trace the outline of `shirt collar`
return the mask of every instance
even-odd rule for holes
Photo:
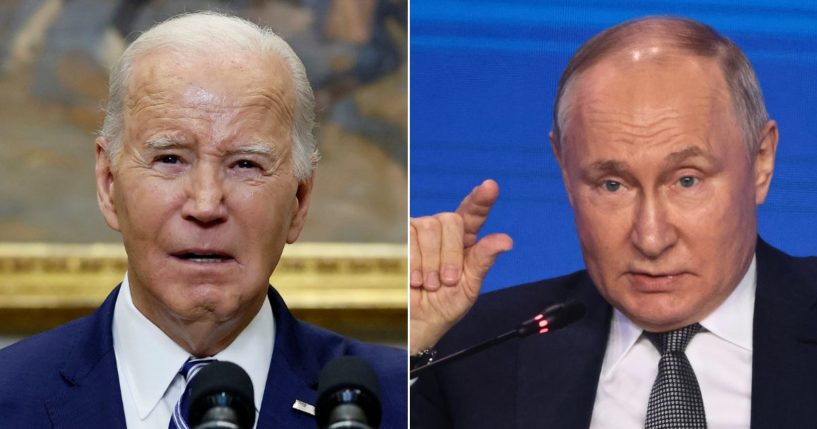
[[[737,286],[721,305],[700,323],[705,329],[722,339],[752,352],[753,317],[756,283],[756,256],[753,256],[752,262],[744,276]],[[629,352],[641,336],[643,329],[638,326],[617,309],[614,309],[608,342],[607,357],[604,361],[601,375],[606,376],[613,371]]]
[[[264,299],[262,307],[250,323],[228,347],[213,357],[219,360],[233,362],[246,370],[253,384],[254,399],[256,411],[260,410],[267,379],[274,346],[275,328],[275,323],[269,299]]]
[[[602,375],[604,377],[609,375],[618,365],[624,358],[636,342],[642,333],[642,329],[640,328],[617,309],[614,308],[607,348],[606,357],[603,362]]]
[[[143,420],[150,414],[162,398],[183,364],[190,358],[190,354],[173,341],[139,311],[134,305],[130,291],[128,277],[126,273],[115,305],[113,321],[114,350],[117,356],[117,364],[122,365],[138,415]],[[273,350],[275,330],[274,319],[269,301],[265,299],[260,310],[250,323],[228,347],[214,356],[216,359],[234,362],[247,371],[253,383],[254,397],[256,411],[260,408]]]
[[[748,351],[753,351],[753,322],[756,282],[756,257],[753,257],[750,267],[736,288],[718,308],[700,322],[705,329],[722,339]]]

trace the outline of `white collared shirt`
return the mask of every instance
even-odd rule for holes
[[[129,429],[154,429],[167,427],[174,407],[186,386],[185,380],[178,372],[182,366],[191,356],[142,314],[134,305],[126,275],[115,304],[113,320],[113,341],[126,424]],[[226,360],[237,364],[247,371],[253,383],[256,413],[260,409],[274,346],[275,327],[274,319],[269,301],[265,299],[262,307],[250,323],[228,347],[213,357],[219,360]]]
[[[700,323],[704,329],[693,337],[685,352],[697,377],[703,399],[708,428],[717,429],[748,428],[750,424],[751,405],[752,351],[753,319],[756,283],[756,258],[753,258],[751,265],[737,287],[721,305]],[[598,386],[590,429],[623,428],[644,428],[648,401],[657,373],[660,354],[647,338],[642,335],[642,330],[619,311],[615,309]]]

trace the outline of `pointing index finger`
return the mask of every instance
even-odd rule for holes
[[[464,238],[463,243],[465,247],[470,247],[476,243],[477,235],[484,224],[491,210],[499,195],[499,186],[494,180],[488,179],[473,189],[471,193],[463,199],[456,211],[463,219],[464,233]]]

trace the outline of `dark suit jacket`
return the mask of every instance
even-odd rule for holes
[[[66,428],[86,429],[99,428],[126,428],[113,345],[111,328],[115,301],[119,291],[117,287],[94,314],[19,342],[0,351],[0,427],[13,429]],[[406,355],[404,351],[361,343],[299,321],[293,317],[276,291],[270,287],[269,297],[275,318],[276,332],[274,351],[258,420],[258,428],[317,428],[314,417],[291,408],[296,398],[315,405],[318,375],[326,363],[341,355],[359,356],[371,363],[379,379],[383,416],[381,428],[406,428]]]
[[[550,304],[570,299],[580,300],[587,305],[587,315],[579,322],[560,331],[512,341],[421,376],[411,390],[411,428],[526,428],[573,429],[589,427],[613,310],[597,292],[585,270],[570,275],[485,294],[463,320],[445,336],[438,346],[441,356],[512,329]],[[754,317],[751,428],[817,428],[817,258],[793,258],[758,240],[757,251],[757,285]]]

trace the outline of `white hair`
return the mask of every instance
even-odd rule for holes
[[[127,95],[130,78],[135,60],[153,51],[161,49],[169,49],[184,52],[199,52],[203,55],[211,55],[219,50],[225,51],[242,50],[255,52],[262,58],[275,54],[283,59],[291,72],[295,87],[294,114],[291,136],[294,175],[301,181],[308,179],[318,159],[318,153],[313,132],[315,124],[315,103],[312,89],[308,81],[303,63],[288,44],[268,28],[259,26],[244,19],[213,12],[198,12],[178,16],[167,20],[151,28],[139,36],[125,51],[111,70],[105,119],[100,134],[109,142],[108,156],[112,165],[116,165],[122,150],[122,133],[124,125],[124,100]]]

